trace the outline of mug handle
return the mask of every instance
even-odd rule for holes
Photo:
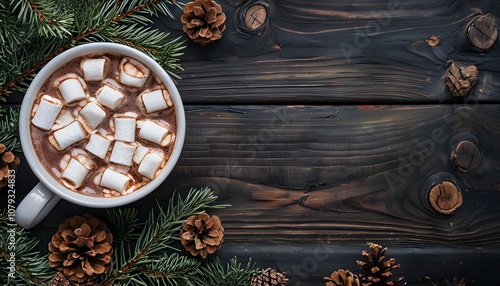
[[[35,226],[43,220],[47,215],[55,206],[59,202],[61,198],[52,192],[43,184],[40,181],[21,202],[16,209],[15,218],[17,224],[25,229],[29,229]]]

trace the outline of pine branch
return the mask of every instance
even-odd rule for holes
[[[65,9],[58,1],[44,0],[18,0],[16,1],[12,1],[12,10],[18,13],[19,24],[28,26],[28,37],[33,36],[41,36],[45,38],[54,37],[63,39],[72,34],[70,30],[73,23],[73,13]]]
[[[108,285],[116,280],[131,279],[140,284],[143,278],[139,277],[137,271],[141,265],[155,264],[155,257],[168,251],[176,250],[170,245],[175,241],[179,239],[177,236],[183,224],[188,217],[209,209],[225,208],[228,205],[211,205],[217,198],[213,193],[210,188],[203,188],[201,189],[191,189],[184,199],[178,194],[176,200],[172,199],[170,200],[166,209],[158,205],[158,213],[151,211],[148,219],[145,223],[141,233],[135,244],[134,250],[122,244],[119,249],[114,250],[118,257],[111,267],[108,275],[100,285]]]
[[[143,223],[139,223],[137,218],[138,210],[131,208],[123,208],[125,209],[118,208],[106,209],[106,216],[110,229],[113,234],[113,238],[115,242],[129,242],[134,239],[138,239],[139,234],[135,231],[144,224]]]
[[[18,226],[13,222],[7,214],[7,210],[2,210],[0,217],[0,248],[2,255],[0,259],[0,281],[1,285],[46,285],[50,279],[54,276],[54,271],[49,267],[48,262],[45,256],[34,250],[39,243],[38,239],[30,235],[29,232]],[[10,267],[12,264],[15,268],[15,274],[10,276],[11,271]],[[12,242],[11,238],[15,238],[15,242]],[[11,263],[12,259],[16,262]]]
[[[9,111],[7,113],[0,105],[0,110],[3,110],[0,113],[0,143],[2,143],[7,147],[7,151],[11,151],[15,149],[20,147],[19,132],[19,112],[17,109],[9,108]]]
[[[173,17],[169,7],[182,7],[174,0],[125,0],[121,1],[111,0],[102,1],[94,0],[83,1],[77,0],[56,1],[42,0],[23,0],[18,2],[11,13],[18,16],[25,26],[29,26],[23,30],[27,35],[27,44],[18,49],[0,47],[0,100],[14,91],[25,91],[29,81],[37,71],[58,54],[71,47],[83,41],[100,41],[105,40],[126,44],[144,50],[164,67],[172,75],[172,70],[180,68],[176,58],[184,47],[179,44],[180,38],[166,41],[167,33],[156,32],[157,39],[164,37],[162,41],[156,43],[164,45],[159,49],[150,46],[152,42],[140,43],[146,38],[130,39],[135,31],[129,29],[129,35],[116,35],[114,39],[107,38],[99,33],[105,32],[117,25],[146,25],[152,21],[144,15],[166,15]],[[0,8],[0,20],[2,11],[7,13],[7,9]],[[42,52],[33,52],[33,46]],[[61,11],[60,18],[53,18]],[[155,30],[146,30],[151,34]],[[0,29],[0,40],[3,33]],[[155,53],[148,49],[156,49]],[[37,33],[31,32],[36,29]],[[11,55],[6,55],[10,51]]]
[[[193,284],[196,285],[207,285],[230,286],[246,286],[251,285],[252,278],[259,272],[259,269],[255,267],[255,263],[248,261],[244,267],[238,262],[236,257],[233,257],[227,264],[225,269],[219,258],[216,257],[208,260],[201,268],[201,275],[197,276]]]
[[[137,277],[144,277],[143,281],[148,285],[196,285],[189,283],[193,276],[200,275],[200,262],[196,259],[183,256],[176,254],[164,254],[149,262],[141,265],[136,270],[143,275]]]

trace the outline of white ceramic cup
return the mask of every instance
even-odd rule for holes
[[[138,200],[155,190],[167,177],[174,167],[181,153],[184,141],[186,127],[184,110],[181,98],[175,85],[165,70],[154,60],[142,52],[124,45],[112,43],[90,43],[71,48],[55,57],[42,68],[31,83],[24,97],[20,111],[19,128],[21,144],[24,155],[30,167],[40,181],[21,202],[16,210],[16,221],[18,225],[28,229],[36,225],[47,216],[61,198],[76,204],[94,208],[108,208],[122,206]],[[144,64],[160,79],[170,92],[175,109],[177,128],[175,144],[170,157],[165,166],[155,179],[132,193],[121,197],[105,198],[88,196],[69,190],[51,176],[38,159],[33,146],[30,134],[30,116],[34,101],[40,89],[51,74],[64,64],[75,58],[91,53],[106,53],[119,54],[137,59]]]

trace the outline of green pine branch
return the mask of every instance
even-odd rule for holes
[[[161,256],[168,252],[179,251],[171,245],[179,240],[178,236],[179,232],[187,218],[209,209],[217,209],[226,207],[228,205],[212,205],[217,198],[209,187],[200,189],[191,189],[184,199],[178,194],[176,199],[171,199],[166,207],[158,206],[158,211],[151,211],[147,221],[143,225],[141,234],[134,243],[135,247],[122,242],[119,247],[115,249],[114,259],[106,277],[104,277],[100,285],[110,285],[111,283],[128,281],[135,283],[132,285],[151,285],[152,281],[164,285],[191,285],[182,283],[178,284],[179,280],[186,279],[197,273],[193,269],[193,263],[192,259],[165,256]],[[168,259],[178,259],[179,263],[175,269],[171,269],[171,274],[164,276],[153,275],[160,272],[163,261],[168,261]],[[115,217],[111,221],[125,221],[128,219]],[[108,212],[108,216],[118,216],[119,212]],[[151,266],[160,267],[160,268],[152,268]],[[181,273],[183,278],[179,278]]]
[[[219,258],[213,256],[205,260],[180,254],[178,249],[173,248],[172,244],[179,240],[178,236],[179,232],[187,218],[209,209],[220,209],[228,205],[213,205],[217,198],[209,188],[192,189],[183,197],[178,194],[171,199],[166,207],[158,206],[158,212],[151,211],[148,220],[143,223],[138,223],[137,210],[129,208],[106,210],[106,216],[117,245],[114,250],[109,272],[100,278],[99,285],[145,285],[195,286],[202,285],[237,286],[250,285],[252,277],[260,272],[251,261],[242,265],[235,257],[225,264],[221,262]],[[47,257],[34,251],[40,241],[31,236],[28,231],[16,226],[6,210],[0,213],[0,249],[2,253],[0,260],[0,284],[5,285],[47,285],[56,273],[49,266]],[[15,276],[9,280],[9,259],[15,254]],[[10,242],[10,234],[13,230],[15,234],[15,253],[11,255]]]
[[[0,285],[46,285],[54,275],[56,273],[49,267],[47,257],[35,250],[40,241],[36,238],[31,236],[29,232],[15,224],[12,216],[8,216],[7,210],[2,210],[0,217],[0,249],[2,256],[0,259]],[[11,266],[15,267],[12,270]]]
[[[150,16],[158,16],[163,15],[174,18],[170,8],[180,8],[182,4],[172,0],[89,0],[85,1],[77,0],[61,0],[57,1],[43,0],[12,0],[10,5],[0,1],[0,21],[5,19],[7,25],[0,25],[0,42],[8,44],[0,46],[0,100],[4,100],[10,94],[15,91],[24,92],[37,71],[58,54],[69,48],[84,42],[108,41],[122,43],[144,51],[163,66],[170,74],[175,75],[174,70],[181,69],[178,59],[184,47],[180,38],[170,39],[170,33],[152,29],[147,25],[151,24]],[[17,37],[22,39],[12,40]]]
[[[20,147],[19,132],[19,111],[16,109],[10,107],[8,111],[0,106],[0,143],[3,144],[7,147],[7,151],[11,151],[15,149]]]
[[[219,258],[215,257],[208,260],[200,269],[200,274],[195,278],[194,285],[207,285],[230,286],[246,286],[251,285],[251,282],[254,276],[260,273],[259,269],[249,260],[246,265],[242,266],[242,264],[238,262],[236,257],[234,257],[229,261],[225,267],[222,263]]]

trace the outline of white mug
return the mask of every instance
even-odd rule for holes
[[[108,208],[122,206],[138,200],[155,190],[167,177],[174,167],[181,153],[184,141],[186,128],[184,108],[177,88],[165,70],[154,60],[142,52],[124,45],[112,43],[90,43],[71,48],[55,57],[40,70],[30,85],[24,97],[20,111],[19,128],[21,144],[24,155],[31,169],[40,181],[21,202],[16,210],[16,221],[18,225],[28,229],[38,224],[55,206],[61,198],[76,204],[94,208]],[[49,174],[39,160],[33,146],[30,134],[30,116],[34,101],[40,89],[47,79],[60,67],[71,60],[84,55],[93,53],[109,53],[122,55],[137,59],[150,69],[163,83],[170,93],[175,109],[177,128],[175,143],[171,154],[165,166],[152,181],[133,192],[123,196],[110,198],[94,197],[78,193],[66,188]]]

